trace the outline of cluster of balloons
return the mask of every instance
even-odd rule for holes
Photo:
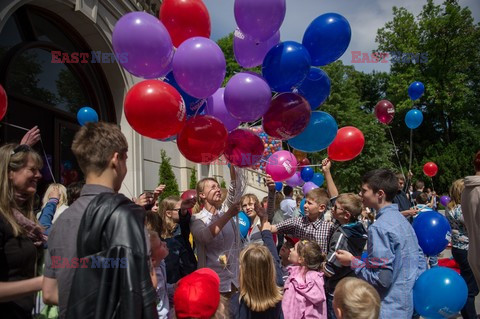
[[[264,150],[263,155],[261,159],[257,164],[253,165],[254,170],[255,169],[264,171],[265,169],[268,158],[274,153],[278,151],[282,150],[282,146],[281,141],[267,135],[261,126],[250,127],[251,131],[258,135],[261,139],[264,145]]]
[[[97,113],[93,108],[86,106],[83,107],[78,110],[77,115],[77,119],[78,123],[82,126],[89,122],[98,122],[99,118]]]

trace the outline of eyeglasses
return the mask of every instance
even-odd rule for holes
[[[31,152],[32,150],[33,149],[29,146],[25,144],[22,144],[18,146],[12,151],[11,155],[14,155],[20,152]]]

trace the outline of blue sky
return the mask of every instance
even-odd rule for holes
[[[392,6],[404,7],[415,15],[419,14],[426,1],[421,0],[297,0],[287,0],[287,10],[285,19],[280,30],[282,41],[293,40],[301,43],[304,31],[313,19],[322,14],[329,12],[335,12],[341,14],[349,21],[352,31],[352,38],[349,46],[341,59],[345,65],[351,65],[352,56],[351,51],[372,52],[377,46],[375,40],[377,29],[382,27],[393,18],[392,11]],[[212,39],[216,40],[235,30],[236,25],[233,10],[234,0],[203,0],[209,11],[212,27]],[[366,63],[362,64],[356,63],[355,68],[363,72],[382,71],[389,71],[390,63]],[[462,7],[469,6],[477,24],[480,20],[480,0],[460,0],[459,2]],[[438,5],[444,1],[434,0]]]

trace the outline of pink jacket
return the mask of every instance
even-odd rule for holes
[[[285,319],[306,319],[311,318],[320,319],[327,318],[327,313],[326,298],[324,288],[324,277],[323,272],[311,271],[310,269],[306,274],[304,280],[303,267],[299,266],[289,266],[287,269],[289,270],[290,274],[284,285],[284,294],[282,302],[282,308]]]

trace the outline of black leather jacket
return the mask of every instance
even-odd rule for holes
[[[144,223],[145,211],[123,195],[111,193],[102,193],[95,197],[88,206],[84,214],[79,228],[77,240],[77,254],[79,258],[87,258],[86,267],[80,262],[79,267],[75,271],[67,311],[67,318],[94,318],[98,319],[111,318],[126,318],[130,319],[141,318],[149,319],[158,317],[156,310],[156,293],[151,281],[149,266],[149,258],[145,240]]]

